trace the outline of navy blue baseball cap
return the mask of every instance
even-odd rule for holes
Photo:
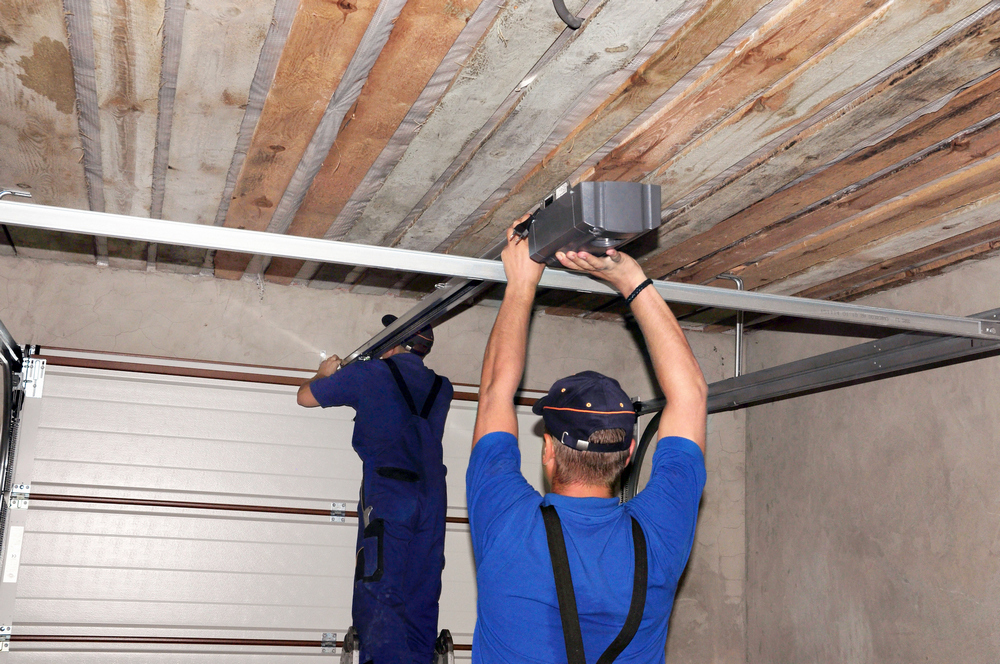
[[[616,380],[594,371],[586,371],[561,379],[553,384],[547,395],[538,400],[532,407],[534,413],[543,417],[547,431],[566,446],[580,451],[601,452],[615,452],[628,450],[631,444],[636,417],[632,402]],[[618,443],[599,444],[587,442],[594,432],[606,429],[625,429],[624,441]]]
[[[428,325],[418,331],[405,340],[401,344],[407,351],[422,357],[429,353],[433,345],[434,339],[433,329]],[[387,327],[397,320],[397,317],[391,314],[385,314],[381,320],[383,326]]]

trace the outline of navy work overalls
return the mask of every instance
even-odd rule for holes
[[[386,428],[397,432],[395,441],[383,436],[377,444],[355,438],[355,447],[365,463],[361,490],[352,618],[361,642],[361,661],[377,664],[428,664],[433,658],[444,555],[446,488],[441,439],[452,392],[450,383],[421,366],[416,367],[411,356],[398,355],[381,362],[390,369],[395,384],[384,388],[383,400],[396,402],[384,416],[403,421],[384,422]],[[434,377],[428,390],[427,372]]]

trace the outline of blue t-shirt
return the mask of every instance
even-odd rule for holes
[[[350,406],[356,410],[352,444],[362,460],[406,468],[427,463],[416,450],[404,450],[399,448],[404,428],[410,424],[411,412],[385,361],[372,360],[365,362],[354,362],[340,369],[330,376],[313,381],[309,389],[321,407]],[[420,357],[411,353],[400,353],[391,358],[398,368],[411,394],[418,412],[422,408],[434,383],[435,373],[426,367]],[[443,454],[439,448],[454,389],[446,377],[443,382],[428,420],[435,438],[433,454],[429,455],[439,463]]]
[[[587,661],[596,661],[623,628],[631,600],[634,570],[634,552],[630,517],[635,517],[646,534],[648,557],[648,588],[645,608],[637,634],[615,662],[663,662],[668,623],[678,580],[686,564],[693,544],[698,506],[706,478],[703,454],[694,442],[677,436],[660,439],[653,460],[652,476],[644,490],[624,505],[616,498],[574,498],[550,493],[543,497],[527,483],[520,470],[520,454],[515,436],[501,431],[482,436],[472,453],[466,479],[470,526],[477,569],[478,598],[477,619],[473,644],[473,662],[492,663],[524,662],[565,663],[566,651],[541,505],[555,505],[561,521],[577,602]]]

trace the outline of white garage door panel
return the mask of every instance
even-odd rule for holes
[[[14,634],[37,635],[70,634],[319,640],[323,632],[343,633],[349,625],[357,520],[334,524],[325,516],[33,500],[20,518],[26,529],[13,602]],[[31,493],[287,507],[329,510],[331,502],[346,501],[355,510],[362,465],[350,446],[354,412],[350,409],[302,409],[295,404],[293,387],[49,366],[29,460],[19,459],[14,481],[31,483]],[[10,662],[94,662],[127,664],[173,662],[297,662],[322,656],[318,648],[60,643],[13,642]],[[457,643],[470,644],[475,623],[475,571],[467,524],[448,524],[439,626],[451,630]],[[465,477],[477,404],[455,401],[450,412],[444,437],[450,516],[465,516]],[[523,443],[522,470],[534,486],[541,487],[540,444],[531,433],[538,419],[527,408],[518,409]]]
[[[356,472],[360,465],[354,452],[348,444],[346,449],[329,443],[317,447],[289,442],[240,443],[238,455],[233,453],[234,441],[127,434],[115,432],[46,428],[40,431],[38,459],[58,459],[75,463],[134,465],[157,467],[177,467],[181,462],[191,469],[215,471],[252,472],[272,475],[293,474],[297,476],[334,477],[357,480]]]

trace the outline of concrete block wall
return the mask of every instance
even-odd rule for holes
[[[381,329],[381,314],[406,312],[415,301],[402,298],[273,285],[158,272],[150,273],[0,256],[0,318],[19,342],[70,348],[311,369],[319,364],[321,352],[347,355]],[[744,434],[742,414],[724,414],[709,418],[708,478],[694,551],[676,603],[668,646],[668,662],[738,663],[744,661]],[[653,377],[637,342],[637,330],[615,323],[539,315],[534,318],[524,386],[544,390],[556,379],[588,368],[617,377],[630,395],[653,396]],[[483,350],[497,310],[489,306],[475,306],[437,326],[435,347],[427,364],[457,383],[478,384]],[[692,332],[687,336],[710,383],[732,375],[733,336]],[[523,453],[533,454],[531,433],[522,431]]]
[[[1000,661],[1000,384],[1000,359],[996,357],[755,407],[747,413],[748,663],[757,664],[813,662],[890,663],[935,662],[982,664]],[[864,304],[964,316],[1000,307],[1000,259],[996,257],[863,300]],[[747,355],[751,370],[863,341],[779,333],[754,334]]]

